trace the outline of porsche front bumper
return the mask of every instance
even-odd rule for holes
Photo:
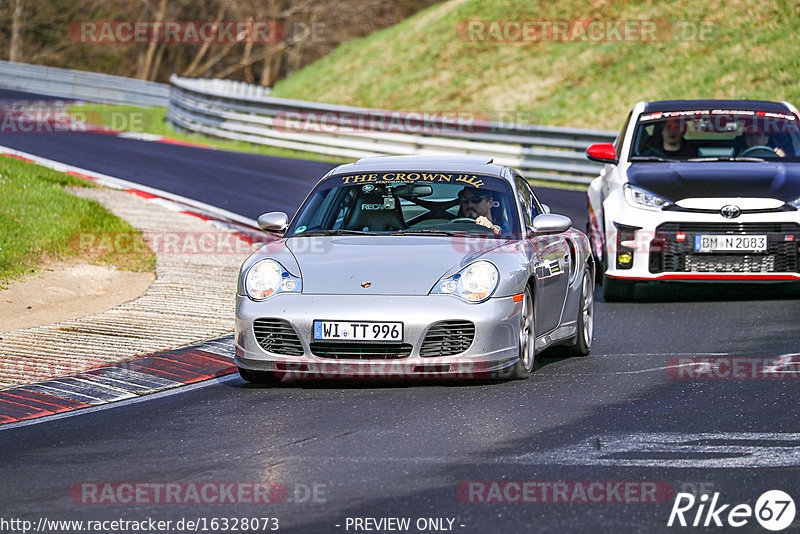
[[[519,357],[519,329],[522,304],[511,297],[492,298],[483,303],[471,304],[449,295],[408,296],[386,295],[315,295],[284,293],[262,302],[256,302],[237,294],[235,329],[236,353],[235,362],[238,367],[253,371],[272,371],[291,376],[316,378],[337,377],[376,378],[450,377],[465,378],[480,378],[513,365]],[[353,358],[352,342],[342,342],[343,353],[338,355],[328,342],[324,352],[319,349],[320,343],[312,338],[314,320],[347,321],[399,321],[403,323],[402,355],[383,356],[369,352],[376,344],[363,344],[363,354]],[[437,354],[431,347],[448,345],[427,344],[423,355],[422,346],[433,325],[443,324],[473,324],[474,335],[467,349],[455,354]],[[261,329],[257,337],[254,325],[258,319],[282,320],[283,329],[288,324],[297,336],[290,344],[266,342]]]

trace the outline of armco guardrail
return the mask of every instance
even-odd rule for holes
[[[221,85],[221,80],[186,79],[173,75],[167,118],[178,128],[207,135],[346,158],[357,158],[375,155],[400,154],[453,155],[464,154],[492,156],[496,162],[510,165],[523,171],[528,178],[552,181],[586,184],[599,173],[600,165],[585,159],[584,150],[593,143],[614,141],[615,131],[551,127],[536,125],[479,121],[471,121],[468,128],[448,128],[447,119],[424,117],[418,113],[404,113],[317,103],[270,97],[258,87],[237,82],[227,86]],[[394,130],[383,118],[402,123],[402,127]],[[315,129],[313,118],[322,120]]]
[[[0,61],[0,87],[35,93],[39,93],[63,98],[69,100],[76,100],[115,104],[124,104],[146,106],[167,106],[170,92],[170,85],[98,73],[3,61]]]

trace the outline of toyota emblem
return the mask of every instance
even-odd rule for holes
[[[741,210],[738,206],[734,205],[727,205],[721,208],[720,213],[723,217],[730,219],[736,218],[741,215]]]

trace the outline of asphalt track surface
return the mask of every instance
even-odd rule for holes
[[[456,532],[654,532],[702,530],[666,526],[674,498],[657,503],[599,502],[470,503],[456,490],[468,481],[631,481],[667,484],[675,492],[695,488],[720,493],[720,503],[752,505],[765,490],[782,489],[800,503],[799,382],[789,379],[675,379],[667,369],[679,357],[719,354],[749,358],[797,354],[800,299],[784,286],[668,286],[648,288],[632,303],[596,303],[595,344],[590,357],[568,357],[556,348],[540,355],[543,366],[527,381],[488,383],[453,381],[366,383],[347,381],[300,382],[272,388],[251,386],[234,377],[175,394],[0,431],[0,514],[4,518],[171,520],[206,518],[278,517],[285,532],[347,532],[347,518],[410,517],[413,524],[419,518],[451,518]],[[98,134],[0,135],[0,144],[197,199],[251,217],[273,209],[293,210],[329,165],[124,139]],[[289,490],[287,502],[266,505],[234,504],[86,504],[70,498],[69,489],[80,482],[126,482],[280,482]],[[539,196],[557,212],[569,214],[580,229],[585,223],[583,192],[538,188]],[[763,531],[753,517],[739,532]],[[317,484],[317,499],[307,499],[306,488]],[[685,515],[692,522],[697,506]]]

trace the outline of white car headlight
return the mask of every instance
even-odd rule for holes
[[[788,204],[796,209],[800,210],[800,197],[796,199],[788,203]]]
[[[671,203],[654,194],[642,189],[625,183],[624,188],[625,197],[629,204],[635,207],[656,210],[660,210],[670,205]]]
[[[277,293],[284,292],[299,292],[301,289],[301,280],[290,273],[277,261],[270,259],[264,259],[255,263],[248,270],[244,282],[244,288],[247,295],[254,300],[263,300]]]
[[[471,264],[454,275],[442,279],[433,287],[431,294],[448,294],[456,296],[466,301],[475,303],[487,300],[495,291],[499,283],[499,271],[495,265],[485,260],[481,260]]]

